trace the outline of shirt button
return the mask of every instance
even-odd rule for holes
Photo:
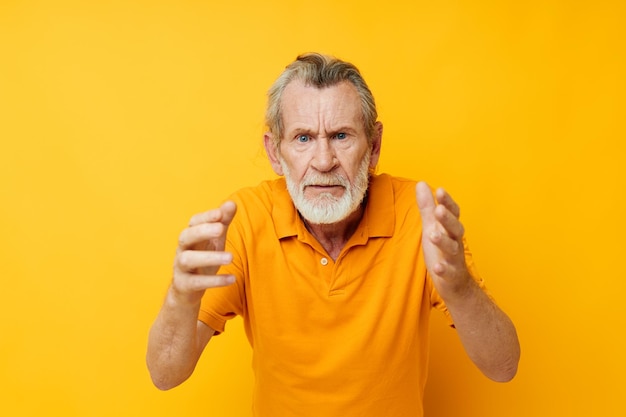
[[[323,266],[326,266],[328,263],[328,259],[324,257],[323,259],[322,257],[320,261]]]

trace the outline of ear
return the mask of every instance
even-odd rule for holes
[[[268,132],[264,134],[264,144],[267,156],[274,172],[278,175],[284,175],[280,162],[278,153],[279,151],[277,146],[275,146],[272,133]]]
[[[372,145],[370,163],[370,169],[374,169],[378,162],[380,156],[382,137],[383,130],[383,126],[381,122],[377,121],[375,125],[374,132],[374,136],[372,139]]]

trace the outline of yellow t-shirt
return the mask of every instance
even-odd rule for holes
[[[306,229],[294,207],[282,178],[239,191],[233,197],[239,208],[228,232],[226,250],[233,252],[233,263],[219,271],[237,276],[237,282],[229,287],[207,290],[203,299],[199,319],[218,332],[223,332],[227,320],[237,315],[243,316],[246,333],[253,350],[255,385],[253,396],[253,414],[261,417],[304,416],[343,417],[422,416],[423,393],[426,380],[428,353],[428,323],[431,306],[446,310],[427,273],[421,249],[421,221],[415,195],[415,182],[383,174],[371,178],[364,218],[335,262]],[[482,285],[466,247],[467,263],[474,278]]]

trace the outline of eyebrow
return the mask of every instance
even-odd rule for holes
[[[314,136],[315,131],[314,133],[311,129],[303,127],[299,127],[299,128],[292,129],[294,130],[288,132],[289,137],[294,137],[303,134]]]
[[[356,135],[357,131],[358,130],[353,127],[343,125],[339,127],[331,129],[332,130],[324,131],[330,136],[334,135],[338,133],[345,133],[352,134]],[[307,134],[313,136],[317,136],[318,132],[317,132],[312,129],[305,127],[295,127],[292,131],[288,132],[290,137],[294,137],[303,134]]]
[[[349,126],[341,126],[343,127],[336,128],[331,131],[331,132],[336,133],[342,132],[356,134],[357,130],[357,129],[354,128]]]

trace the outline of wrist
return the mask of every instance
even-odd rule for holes
[[[472,298],[476,291],[480,289],[477,284],[467,270],[461,275],[463,276],[458,277],[453,280],[445,280],[438,290],[441,296],[448,305],[451,302],[464,300],[470,298]]]
[[[204,291],[198,292],[189,292],[181,291],[173,285],[171,285],[168,290],[166,297],[166,303],[173,307],[180,308],[186,308],[197,309],[199,308]]]

